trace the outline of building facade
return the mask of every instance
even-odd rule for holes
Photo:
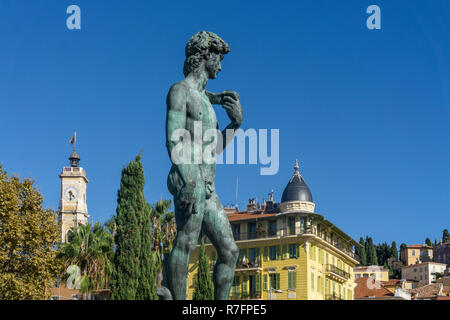
[[[418,263],[433,261],[433,247],[424,244],[422,245],[410,245],[405,248],[401,249],[400,254],[400,259],[404,266],[412,265]]]
[[[436,282],[436,273],[443,273],[446,269],[447,265],[439,263],[431,262],[424,262],[422,263],[416,264],[402,267],[402,279],[409,279],[418,281],[418,286],[422,286],[434,283]]]
[[[441,241],[440,243],[434,246],[433,249],[433,261],[435,262],[447,264],[447,266],[450,266],[450,242],[442,243]]]
[[[359,262],[353,248],[359,244],[321,215],[314,212],[315,205],[310,191],[299,171],[298,163],[296,163],[294,174],[283,193],[281,203],[274,203],[273,192],[269,195],[269,199],[260,206],[251,198],[247,211],[229,213],[228,216],[240,254],[237,263],[234,280],[230,294],[230,299],[293,300],[319,300],[332,299],[353,300],[354,281],[353,268]],[[188,297],[192,298],[197,271],[198,249],[191,255],[188,283]],[[205,248],[211,262],[211,271],[217,258],[217,254],[211,244],[207,244]]]
[[[360,266],[354,268],[354,272],[355,278],[356,279],[363,277],[371,277],[378,281],[388,281],[389,279],[389,270],[379,266]]]

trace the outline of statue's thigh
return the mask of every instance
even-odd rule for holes
[[[177,227],[177,238],[176,240],[177,244],[190,245],[197,245],[198,240],[200,232],[202,227],[202,223],[204,215],[204,210],[199,210],[199,212],[195,214],[187,215],[186,216],[185,211],[177,207],[175,210],[175,214]]]
[[[231,227],[226,214],[218,198],[216,193],[214,192],[211,197],[211,198],[206,201],[206,205],[204,214],[202,227],[206,234],[218,251],[219,255],[224,251],[228,251],[235,245]]]

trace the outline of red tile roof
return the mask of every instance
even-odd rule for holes
[[[442,284],[434,283],[417,288],[409,290],[409,293],[415,295],[415,298],[425,298],[436,297],[438,294],[440,290],[440,285]],[[450,287],[448,286],[443,286],[443,293],[446,294],[450,294]]]
[[[381,282],[378,282],[379,286],[375,283],[375,279],[366,277],[362,277],[355,280],[355,282],[357,285],[354,290],[354,295],[355,299],[374,298],[384,298],[393,297],[394,295],[392,292],[385,288]],[[372,282],[372,288],[369,288],[368,284],[370,285]]]
[[[410,245],[406,247],[409,248],[414,248],[412,249],[419,248],[423,248],[434,249],[432,248],[434,247],[430,246],[424,244],[422,245]]]
[[[257,211],[249,213],[247,211],[243,211],[243,212],[228,214],[227,215],[230,222],[234,221],[245,220],[249,220],[253,219],[271,217],[276,215],[279,213],[266,213],[262,214],[261,211]]]

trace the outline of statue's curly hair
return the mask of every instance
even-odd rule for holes
[[[219,54],[226,54],[230,51],[230,47],[227,43],[214,33],[206,31],[201,31],[191,37],[186,46],[185,52],[186,58],[184,65],[183,70],[184,75],[187,76],[191,72],[197,69],[200,65],[201,59],[207,54],[213,52]]]

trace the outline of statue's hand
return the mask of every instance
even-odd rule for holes
[[[191,181],[181,188],[179,192],[178,199],[178,204],[185,213],[186,215],[197,214],[198,212],[200,202],[202,199],[202,195],[204,194],[204,190],[199,183],[194,182],[196,181]]]
[[[232,122],[233,125],[238,128],[241,124],[243,119],[243,115],[242,108],[240,101],[240,97],[238,93],[230,90],[226,90],[220,94],[220,103],[226,111],[228,116]]]

